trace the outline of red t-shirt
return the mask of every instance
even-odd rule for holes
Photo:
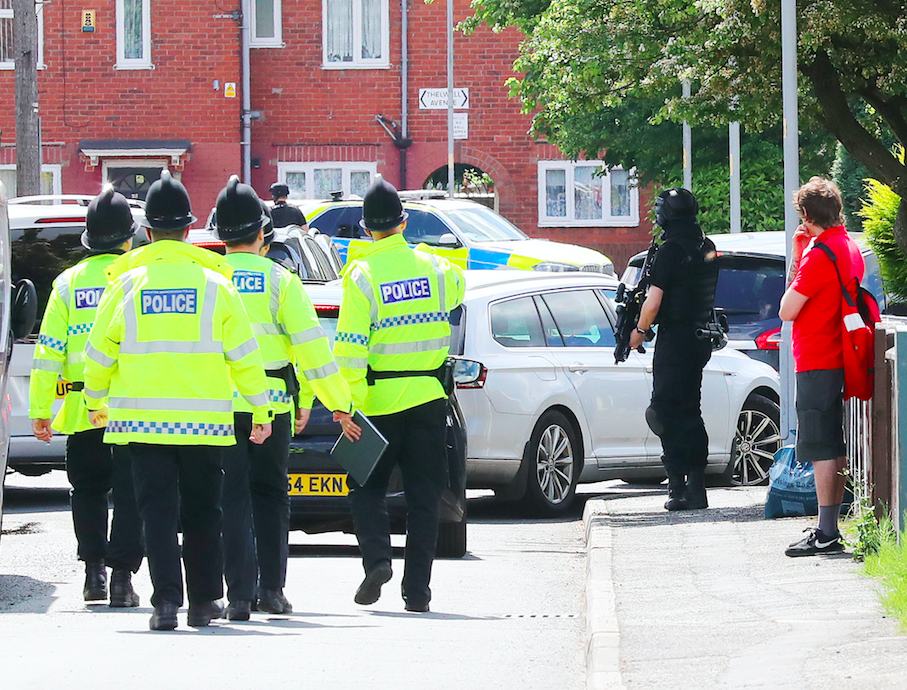
[[[838,369],[843,368],[842,339],[841,289],[834,266],[828,256],[810,243],[802,256],[795,278],[790,287],[808,298],[793,323],[792,348],[796,372],[817,370]],[[841,279],[851,288],[854,277],[862,281],[864,273],[864,262],[860,251],[843,226],[835,226],[824,231],[813,241],[825,243],[836,256]]]

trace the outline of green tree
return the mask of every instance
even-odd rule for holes
[[[484,21],[494,28],[516,25],[527,35],[515,68],[522,75],[511,80],[511,91],[522,99],[525,111],[534,113],[534,127],[570,156],[602,157],[609,165],[636,166],[645,181],[667,173],[665,141],[677,141],[675,130],[684,119],[693,124],[721,126],[739,119],[751,133],[763,132],[781,125],[781,72],[780,3],[761,0],[474,0],[475,15],[463,25],[467,30]],[[907,0],[800,0],[797,4],[800,123],[804,140],[819,130],[835,137],[873,175],[903,196],[907,188],[907,168],[890,150],[888,141],[907,142]],[[894,229],[897,245],[907,252],[907,210],[900,205]],[[693,95],[686,99],[681,96],[680,79],[690,80]],[[868,114],[858,119],[855,112]]]
[[[893,227],[902,199],[890,187],[870,178],[866,182],[867,196],[859,213],[863,220],[863,227],[870,244],[878,258],[880,271],[887,293],[896,297],[896,301],[907,302],[907,264],[893,234]]]

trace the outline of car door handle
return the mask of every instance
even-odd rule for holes
[[[582,374],[589,370],[589,366],[585,365],[580,362],[575,362],[568,366],[568,369],[570,372]]]

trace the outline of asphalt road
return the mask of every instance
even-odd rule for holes
[[[217,622],[205,630],[187,627],[182,608],[179,628],[170,634],[148,631],[150,583],[145,565],[134,579],[143,604],[139,609],[114,609],[82,602],[83,565],[76,561],[65,474],[56,472],[36,480],[9,474],[0,551],[0,655],[3,690],[63,687],[77,689],[113,684],[132,688],[189,687],[194,683],[225,688],[465,688],[578,689],[584,687],[584,551],[581,502],[565,520],[527,521],[481,494],[470,498],[469,551],[464,559],[435,561],[431,614],[405,613],[398,589],[402,570],[402,548],[395,549],[395,578],[384,588],[381,600],[372,607],[357,607],[351,598],[363,575],[354,539],[348,535],[292,535],[287,592],[296,612],[281,617],[255,613],[248,623]]]

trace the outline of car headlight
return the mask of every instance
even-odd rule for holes
[[[579,267],[573,264],[562,263],[560,262],[540,262],[532,267],[532,270],[538,271],[557,272],[572,272],[579,271]]]

